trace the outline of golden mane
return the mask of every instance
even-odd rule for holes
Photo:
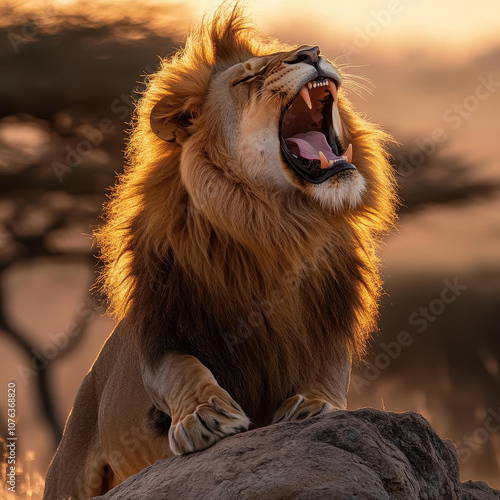
[[[292,49],[274,40],[262,39],[246,21],[240,6],[232,9],[224,7],[190,34],[182,51],[163,61],[160,70],[151,77],[137,109],[127,151],[128,165],[106,209],[106,223],[96,235],[106,265],[100,281],[110,300],[112,311],[119,320],[126,317],[153,360],[169,349],[189,351],[211,369],[216,377],[232,387],[228,390],[244,407],[259,399],[255,392],[268,384],[269,398],[279,400],[281,389],[298,377],[292,370],[310,370],[330,357],[338,346],[347,346],[352,356],[363,356],[369,334],[376,328],[377,302],[381,288],[375,252],[381,236],[392,226],[395,216],[395,197],[393,175],[385,149],[389,136],[354,112],[345,98],[339,100],[340,113],[349,141],[357,145],[358,162],[369,185],[361,206],[342,213],[328,212],[300,193],[282,195],[251,187],[217,136],[217,116],[204,116],[197,125],[204,130],[204,157],[199,166],[199,199],[193,200],[183,183],[180,172],[181,145],[159,139],[151,130],[150,117],[153,107],[161,101],[163,117],[174,122],[189,124],[200,115],[212,75],[257,55],[264,55]],[[247,378],[243,387],[241,377],[232,385],[225,361],[231,355]],[[248,359],[249,352],[260,353],[260,359]],[[311,346],[323,346],[321,353]]]

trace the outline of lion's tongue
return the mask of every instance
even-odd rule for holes
[[[288,148],[292,153],[303,158],[311,160],[320,160],[319,152],[321,151],[328,161],[339,159],[340,157],[334,154],[331,147],[328,143],[324,134],[318,131],[310,131],[306,133],[300,133],[285,140]]]

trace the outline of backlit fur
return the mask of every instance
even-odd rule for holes
[[[352,358],[363,356],[369,334],[376,328],[377,302],[381,288],[375,251],[380,237],[393,224],[395,199],[392,172],[385,149],[388,136],[353,110],[342,86],[339,90],[339,108],[345,143],[353,143],[353,161],[360,175],[359,197],[341,210],[332,210],[322,202],[321,190],[327,186],[301,185],[300,189],[284,188],[268,182],[256,183],[241,167],[221,131],[221,123],[231,118],[218,108],[210,109],[204,106],[211,79],[232,66],[255,57],[294,50],[274,40],[261,38],[236,9],[220,8],[212,19],[190,34],[184,49],[162,63],[161,69],[151,78],[136,111],[136,117],[127,152],[128,165],[107,208],[106,223],[97,236],[107,268],[101,278],[115,316],[133,325],[139,349],[146,362],[154,366],[167,350],[178,350],[196,356],[235,399],[255,423],[266,423],[274,410],[305,380],[313,378],[347,349]],[[160,139],[151,131],[150,116],[153,108],[160,100],[165,124],[171,127],[172,143]]]

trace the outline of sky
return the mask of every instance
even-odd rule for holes
[[[473,2],[462,0],[366,0],[344,1],[318,0],[311,2],[300,0],[247,0],[246,4],[249,12],[256,24],[269,34],[291,33],[291,24],[295,23],[293,31],[310,33],[325,39],[341,35],[347,42],[354,42],[360,33],[367,33],[371,43],[376,37],[376,43],[391,48],[427,47],[434,56],[440,58],[453,57],[458,65],[500,43],[499,25],[500,19],[500,7],[497,0],[477,0]],[[193,0],[177,2],[169,0],[155,0],[160,3],[175,4],[189,11],[189,18],[184,19],[184,29],[197,23],[204,12],[212,10],[220,4],[220,0]],[[36,0],[35,4],[52,3],[62,5],[74,3],[75,0],[62,0],[44,1]],[[123,1],[111,0],[118,4],[123,8]]]
[[[473,3],[465,0],[375,0],[335,1],[327,0],[308,2],[301,0],[249,0],[248,7],[255,20],[264,30],[280,28],[280,31],[290,31],[290,19],[296,21],[298,25],[297,29],[311,31],[326,37],[342,33],[354,39],[360,31],[368,34],[369,38],[376,37],[381,44],[392,44],[397,40],[399,46],[415,47],[433,42],[436,55],[442,55],[453,52],[454,57],[461,61],[480,52],[487,51],[490,46],[500,41],[498,28],[500,20],[500,6],[496,0],[479,0]],[[185,4],[192,4],[199,12],[216,7],[221,2],[212,0],[192,0]]]

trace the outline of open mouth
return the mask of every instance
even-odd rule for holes
[[[334,107],[337,100],[337,91],[334,81],[329,78],[318,81],[310,81],[301,88],[295,97],[285,108],[282,113],[279,127],[281,151],[285,161],[299,177],[311,183],[318,184],[323,182],[342,171],[357,169],[351,162],[352,158],[352,145],[348,146],[346,150],[340,153],[341,145],[334,124]]]

